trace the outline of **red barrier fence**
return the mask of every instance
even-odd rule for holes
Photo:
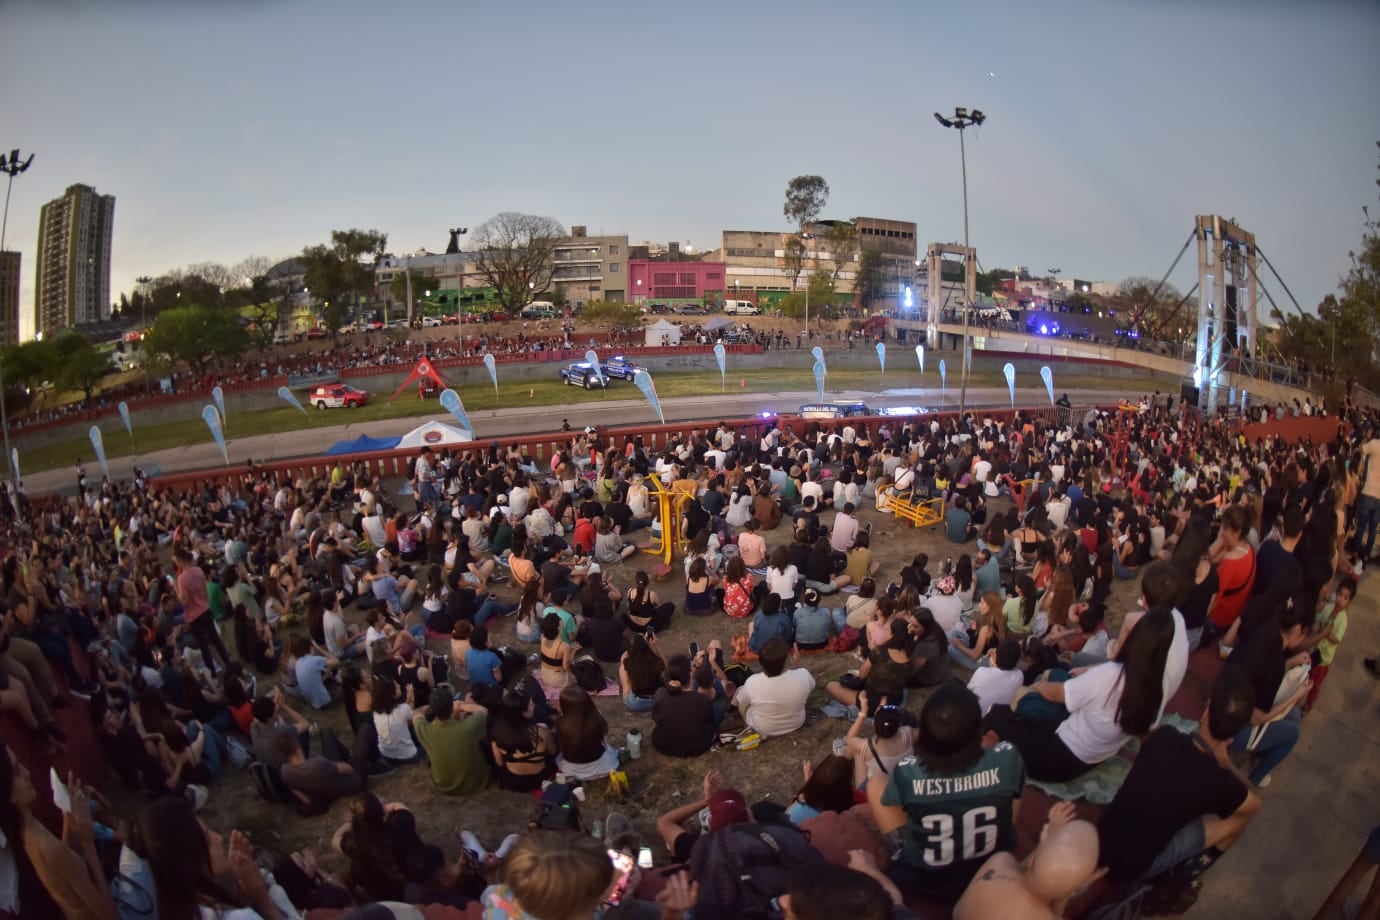
[[[362,463],[369,473],[386,479],[405,476],[408,459],[417,455],[417,447],[346,455],[309,457],[258,464],[169,474],[158,478],[154,484],[159,488],[176,490],[224,485],[235,486],[246,474],[283,476],[292,480],[325,477],[336,463],[347,465]],[[600,429],[600,437],[620,450],[625,440],[640,436],[649,453],[660,451],[676,436],[684,437],[717,426],[720,419],[710,418],[662,424],[616,426]],[[541,468],[549,468],[551,457],[568,447],[575,434],[571,432],[555,432],[484,439],[453,447],[460,449],[482,450],[495,443],[504,451],[515,445]],[[748,428],[760,435],[768,428],[777,426],[801,435],[814,423],[829,427],[842,420],[783,417],[767,419],[753,417],[722,419],[731,429]],[[990,418],[1003,423],[1011,421],[1017,411],[1050,424],[1059,422],[1057,407],[1044,406],[1018,409],[981,410],[975,413],[980,418]],[[847,418],[847,423],[855,427],[866,425],[873,430],[883,424],[898,426],[905,420],[892,415]],[[924,416],[926,420],[938,418],[942,424],[958,415],[953,411]]]

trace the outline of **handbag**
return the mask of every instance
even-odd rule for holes
[[[1272,708],[1276,708],[1296,694],[1307,678],[1310,670],[1310,663],[1302,663],[1289,668],[1285,673],[1277,691]],[[1262,739],[1269,725],[1285,718],[1288,714],[1288,709],[1275,718],[1252,728],[1246,747],[1247,751],[1254,751]]]

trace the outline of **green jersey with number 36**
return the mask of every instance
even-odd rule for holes
[[[908,756],[895,767],[882,797],[882,804],[903,808],[909,818],[902,832],[902,849],[897,859],[925,879],[924,888],[935,891],[961,891],[988,856],[997,851],[1014,849],[1013,802],[1019,798],[1026,778],[1022,759],[1014,746],[1004,742],[984,751],[978,762],[968,771],[954,775],[935,774],[913,756]]]

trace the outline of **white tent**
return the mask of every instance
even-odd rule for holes
[[[645,344],[648,346],[679,345],[681,340],[680,327],[663,319],[646,328],[645,333]]]
[[[423,446],[437,447],[446,445],[472,442],[473,438],[470,432],[440,422],[430,421],[419,426],[403,436],[397,446],[401,448],[419,448]]]

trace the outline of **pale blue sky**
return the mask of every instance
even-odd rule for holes
[[[352,0],[145,0],[7,0],[0,8],[0,147],[36,152],[35,166],[15,183],[7,246],[24,251],[23,314],[30,314],[38,208],[75,181],[117,196],[112,291],[129,290],[134,278],[198,261],[289,255],[345,226],[383,229],[395,251],[444,247],[448,226],[474,226],[501,210],[531,211],[600,231],[715,248],[721,229],[784,229],[780,201],[790,176],[823,174],[833,191],[827,214],[917,220],[921,242],[962,239],[958,139],[930,114],[966,104],[990,116],[968,143],[972,238],[983,266],[1063,267],[1064,275],[1105,280],[1164,273],[1201,212],[1233,216],[1251,231],[1307,309],[1333,289],[1361,232],[1361,206],[1375,203],[1380,112],[1380,5],[1370,0],[1152,0],[794,3],[460,2],[359,3]],[[1188,255],[1174,279],[1187,289],[1194,272]]]

